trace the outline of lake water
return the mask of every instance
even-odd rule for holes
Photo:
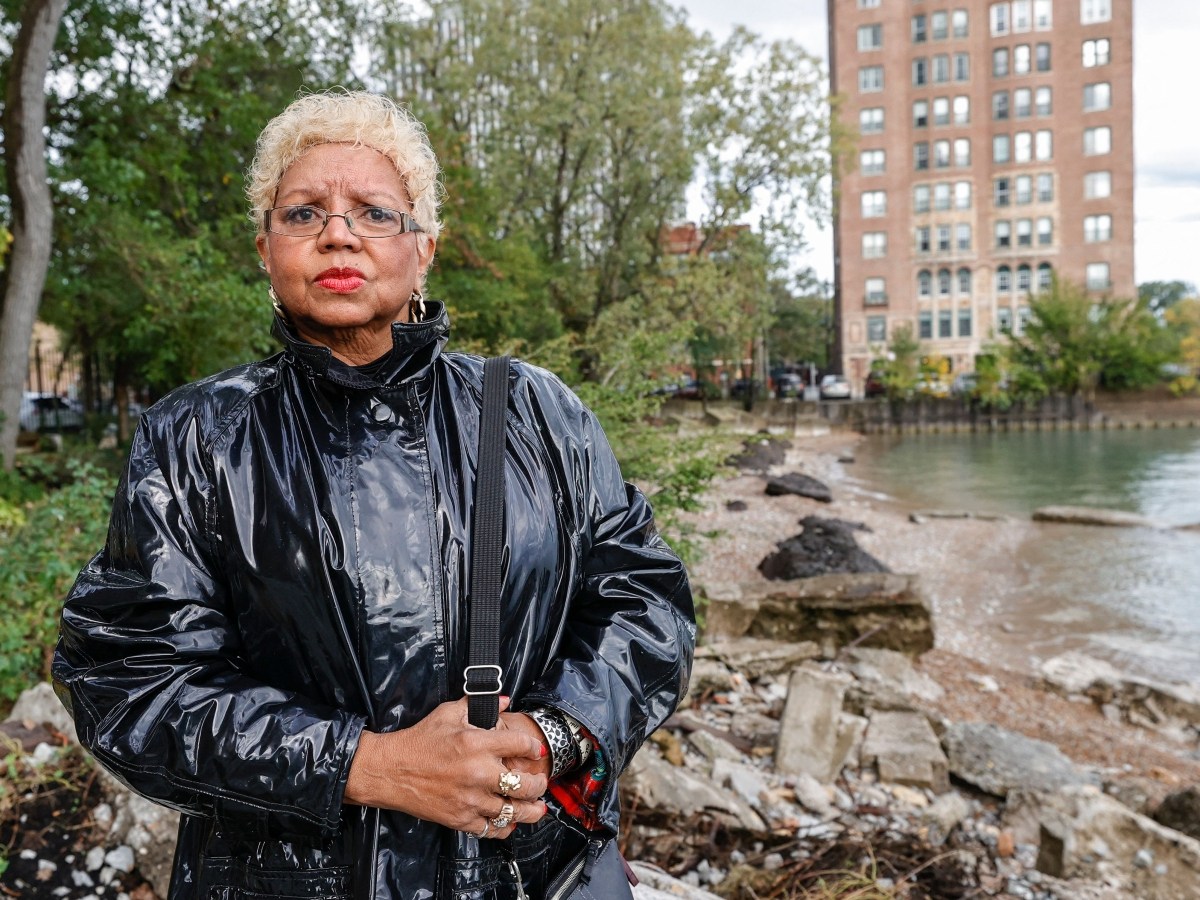
[[[885,494],[905,507],[993,513],[1026,520],[1036,507],[1051,505],[1092,506],[1138,513],[1166,526],[1200,523],[1200,430],[1164,430],[1014,433],[870,437],[858,444],[852,476],[864,489]],[[1116,528],[1035,524],[1014,555],[1022,575],[986,601],[999,610],[1020,645],[1034,660],[1076,648],[1158,677],[1200,683],[1200,532],[1145,528]]]

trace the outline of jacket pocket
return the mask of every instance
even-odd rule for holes
[[[351,893],[349,867],[335,867],[303,870],[265,869],[245,865],[233,860],[208,860],[205,865],[204,880],[208,887],[202,895],[209,900],[266,900],[271,897],[286,900],[349,900]]]

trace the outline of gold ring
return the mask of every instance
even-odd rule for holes
[[[498,787],[498,792],[501,796],[506,798],[512,793],[521,790],[521,774],[511,771],[505,771],[499,776]]]
[[[505,802],[499,814],[491,820],[491,825],[499,831],[511,825],[514,814],[514,808],[511,802]]]

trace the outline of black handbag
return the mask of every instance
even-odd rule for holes
[[[469,594],[470,606],[468,664],[464,672],[464,691],[468,697],[468,721],[476,727],[492,729],[498,720],[503,674],[499,661],[500,605],[505,494],[505,419],[508,397],[509,356],[488,358],[484,364],[483,393],[471,541],[472,545]],[[587,845],[548,883],[546,900],[632,900],[631,884],[637,880],[620,854],[614,837],[587,836]],[[526,896],[519,886],[518,896]]]

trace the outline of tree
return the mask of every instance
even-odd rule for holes
[[[1142,283],[1138,287],[1138,299],[1157,315],[1161,315],[1174,305],[1185,298],[1197,296],[1196,286],[1188,282],[1176,280],[1172,281],[1154,281]]]
[[[28,362],[28,352],[50,258],[53,212],[47,179],[46,148],[43,132],[45,121],[44,88],[50,57],[67,0],[28,0],[9,66],[3,123],[6,172],[11,210],[13,239],[11,255],[3,272],[4,283],[0,299],[0,406],[0,461],[7,470],[14,464],[19,420],[19,410]]]
[[[905,399],[911,396],[915,390],[921,371],[921,344],[914,334],[910,326],[902,325],[895,328],[892,333],[890,342],[878,354],[871,367],[881,374],[887,395],[891,399]]]

